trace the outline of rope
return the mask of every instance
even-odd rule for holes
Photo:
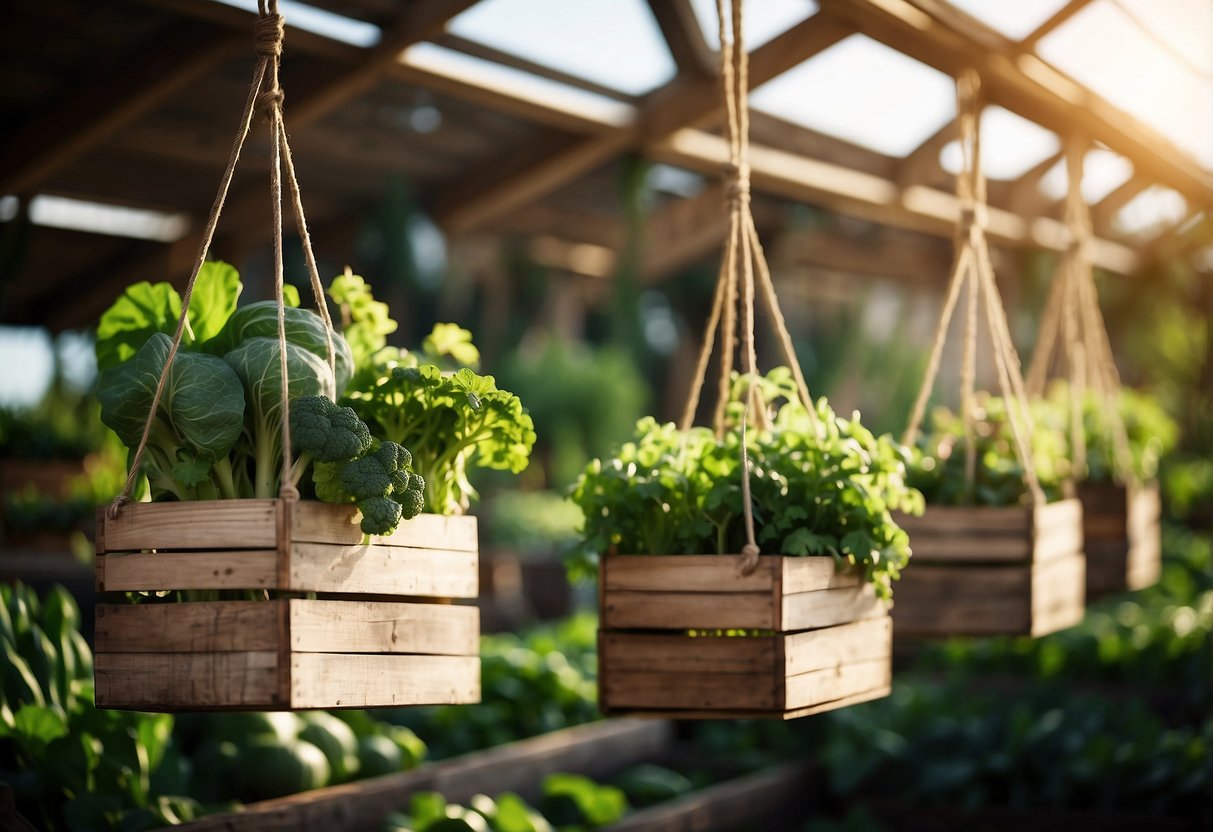
[[[258,0],[258,17],[254,25],[254,47],[258,58],[232,149],[209,214],[182,298],[182,309],[165,363],[161,371],[141,437],[130,465],[123,491],[107,508],[107,517],[115,520],[123,505],[129,502],[140,473],[147,444],[172,367],[188,323],[188,313],[196,281],[212,242],[230,187],[231,182],[256,112],[263,112],[270,125],[271,138],[270,147],[271,161],[270,186],[273,215],[275,297],[278,309],[278,337],[280,358],[283,460],[279,497],[296,501],[300,495],[290,481],[291,447],[289,416],[289,377],[286,364],[285,305],[283,295],[282,189],[282,169],[285,165],[295,219],[304,247],[319,312],[326,325],[329,365],[335,379],[335,350],[331,317],[323,300],[323,292],[306,224],[299,187],[287,138],[283,115],[284,95],[279,83],[279,71],[286,23],[279,13],[277,0]]]
[[[928,399],[935,384],[952,317],[966,282],[968,287],[961,373],[961,408],[964,425],[966,493],[972,494],[976,477],[976,441],[975,369],[979,314],[982,307],[992,344],[999,385],[1004,398],[1015,447],[1023,467],[1025,484],[1035,504],[1045,502],[1032,459],[1029,440],[1033,428],[1022,375],[997,287],[985,235],[987,221],[986,184],[980,172],[980,78],[974,70],[966,70],[957,80],[957,108],[961,137],[962,169],[957,176],[958,218],[955,240],[956,249],[943,308],[936,328],[929,360],[902,442],[910,446],[919,434]]]

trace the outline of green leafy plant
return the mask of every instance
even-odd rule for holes
[[[770,427],[748,430],[752,502],[758,542],[766,551],[790,555],[829,555],[841,566],[858,566],[883,598],[891,597],[891,584],[910,557],[908,537],[892,519],[891,510],[919,511],[922,498],[905,484],[905,451],[887,436],[875,437],[856,418],[838,418],[823,398],[816,404],[817,427],[799,402],[789,370],[779,367],[757,382],[763,405],[771,413]],[[573,488],[570,497],[585,513],[584,539],[574,554],[585,564],[611,550],[629,554],[721,554],[739,552],[744,542],[739,423],[746,388],[743,377],[736,377],[724,436],[720,440],[706,427],[683,431],[648,417],[638,422],[635,441],[622,446],[612,459],[592,461]]]
[[[921,491],[928,505],[965,505],[1013,506],[1025,502],[1029,497],[1024,481],[1024,469],[1016,450],[1004,399],[982,392],[977,394],[974,413],[977,460],[974,485],[971,491],[965,479],[964,419],[944,406],[934,409],[916,444],[909,469],[909,483]],[[1071,475],[1063,413],[1039,401],[1032,408],[1034,427],[1030,441],[1036,473],[1047,498],[1052,500],[1061,498],[1063,482]]]

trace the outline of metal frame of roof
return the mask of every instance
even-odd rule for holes
[[[327,124],[372,98],[420,92],[461,103],[466,152],[439,165],[446,147],[430,147],[432,180],[419,185],[420,199],[440,227],[455,239],[480,231],[521,234],[546,241],[538,247],[556,264],[573,272],[568,246],[591,245],[610,250],[621,238],[621,220],[543,207],[556,195],[630,152],[715,177],[726,159],[715,58],[688,0],[646,0],[678,68],[672,81],[644,96],[627,96],[446,33],[446,24],[476,0],[414,0],[404,5],[371,0],[312,0],[313,5],[373,21],[383,30],[378,44],[365,49],[293,28],[288,35],[284,80],[288,129],[312,149],[299,164],[319,241],[327,225],[341,239],[343,223],[374,196],[339,175],[342,162],[362,155],[404,165],[425,139],[416,135],[369,150]],[[981,72],[986,99],[1053,131],[1062,139],[1098,143],[1132,161],[1134,176],[1092,206],[1095,264],[1112,272],[1133,273],[1152,249],[1201,237],[1183,232],[1213,206],[1213,175],[1172,143],[1036,57],[1033,47],[1092,1],[1072,0],[1028,36],[1016,43],[942,0],[821,0],[819,11],[751,52],[750,81],[756,88],[858,31],[950,76],[970,66]],[[114,71],[75,75],[55,104],[19,121],[16,130],[0,140],[0,193],[27,197],[42,191],[88,199],[113,194],[120,185],[95,170],[125,159],[127,176],[141,176],[133,164],[146,162],[164,180],[202,181],[220,171],[229,129],[218,113],[211,124],[199,124],[197,105],[177,128],[165,115],[202,84],[250,63],[251,14],[230,6],[195,0],[125,0],[123,14],[155,17],[154,32],[131,43]],[[940,150],[957,136],[954,120],[900,160],[760,113],[753,114],[752,182],[758,196],[807,203],[875,224],[950,240],[958,211],[951,178],[939,165]],[[33,275],[44,289],[17,285],[19,274],[0,275],[10,318],[62,328],[87,324],[120,286],[138,277],[180,277],[196,250],[206,199],[194,205],[143,205],[192,213],[195,230],[173,243],[98,244],[86,235],[35,229],[31,246],[92,245],[95,257],[77,256],[62,273]],[[1061,157],[1055,154],[1013,181],[991,183],[989,237],[996,246],[1061,250],[1069,243],[1058,202],[1040,193],[1039,181]],[[664,242],[644,263],[645,276],[653,280],[712,254],[723,234],[723,199],[714,185],[693,197],[667,202],[649,218],[649,235]],[[588,106],[569,96],[549,96],[420,59],[408,47],[427,41],[613,100],[614,108]],[[1156,184],[1172,188],[1186,199],[1190,215],[1146,245],[1116,235],[1111,218],[1135,196]],[[247,253],[269,238],[265,187],[251,180],[232,189],[217,250]],[[844,239],[815,261],[873,269],[877,264]],[[339,169],[318,184],[308,179],[309,155]],[[68,286],[85,287],[67,310],[44,296]],[[889,273],[900,274],[905,242],[895,237],[886,257]],[[500,132],[476,142],[486,123]],[[830,240],[816,237],[812,245],[830,249]]]

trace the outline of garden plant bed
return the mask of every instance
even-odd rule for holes
[[[928,506],[922,517],[898,515],[897,522],[909,535],[915,557],[897,585],[893,617],[899,635],[926,636],[1020,634],[1039,636],[1072,626],[1083,618],[1085,598],[1085,561],[1082,548],[1082,504],[1076,499],[1069,499],[1036,507]]]
[[[1024,807],[989,806],[978,808],[964,808],[919,806],[884,798],[864,800],[864,805],[879,822],[881,828],[896,832],[945,832],[958,829],[979,830],[983,832],[1018,832],[1029,829],[1039,832],[1071,832],[1075,830],[1100,830],[1106,832],[1193,832],[1207,828],[1199,817],[1186,820],[1134,812],[1111,810],[1078,810],[1049,807],[1032,808]]]
[[[394,534],[364,543],[353,506],[274,500],[227,500],[126,505],[115,520],[98,513],[96,578],[98,591],[235,590],[322,594],[323,598],[277,597],[267,600],[231,600],[99,605],[96,614],[96,698],[98,707],[150,710],[271,709],[334,708],[479,702],[478,610],[449,603],[451,598],[474,598],[477,593],[477,543],[475,518],[423,515],[401,524]]]
[[[1083,505],[1084,550],[1087,558],[1087,594],[1089,598],[1121,591],[1142,589],[1157,582],[1161,569],[1161,505],[1157,481],[1145,485],[1081,484],[1078,495]]]
[[[794,718],[888,695],[891,674],[891,623],[884,604],[858,573],[837,573],[832,558],[763,556],[753,574],[738,575],[738,558],[726,556],[610,556],[603,558],[601,570],[601,627],[599,637],[600,709],[610,715],[640,714],[673,718],[740,718],[762,716]],[[744,635],[714,635],[722,630],[746,631]],[[691,634],[704,629],[714,634]]]

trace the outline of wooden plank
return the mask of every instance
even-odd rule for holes
[[[676,709],[701,710],[782,710],[782,675],[731,674],[711,672],[689,673],[672,673],[650,670],[613,672],[600,679],[600,696],[605,708],[653,710]]]
[[[923,515],[915,516],[895,511],[894,518],[898,525],[910,534],[949,534],[959,536],[973,534],[995,535],[1004,534],[1008,535],[1021,534],[1026,538],[1032,527],[1032,515],[1029,507],[945,506],[932,505],[927,507]]]
[[[665,710],[612,708],[603,711],[612,715],[650,718],[687,720],[780,718],[787,720],[808,716],[885,697],[891,692],[891,687],[887,685],[881,687],[814,706],[773,712],[769,711],[669,709]]]
[[[289,617],[290,649],[299,652],[427,654],[477,656],[479,651],[479,609],[471,606],[390,602],[342,601],[291,599]]]
[[[609,827],[612,832],[718,832],[738,828],[763,829],[791,828],[805,816],[805,810],[812,797],[805,784],[810,781],[816,770],[812,764],[802,761],[782,765],[733,779],[627,815]]]
[[[864,583],[863,585],[784,595],[782,599],[781,626],[774,628],[787,631],[806,630],[828,626],[885,615],[886,609],[885,603],[876,597],[872,585]]]
[[[1020,634],[1028,632],[1032,624],[1028,595],[997,598],[972,598],[961,596],[948,599],[947,603],[909,603],[899,598],[892,611],[895,635],[930,636]]]
[[[599,636],[600,678],[617,672],[659,670],[670,673],[697,673],[772,674],[776,672],[778,636],[722,637],[627,633],[602,631]]]
[[[1031,589],[1032,571],[1028,565],[986,565],[914,563],[913,559],[894,586],[895,606],[900,607],[921,604],[931,605],[950,602],[958,596],[974,599],[988,599],[1012,596],[1027,597]]]
[[[782,591],[785,596],[795,594],[832,589],[854,587],[864,583],[862,575],[856,570],[839,571],[833,558],[825,556],[791,557],[784,556],[782,560]]]
[[[299,543],[290,548],[289,589],[303,591],[357,593],[452,598],[475,598],[478,593],[478,555],[474,552],[432,549],[416,549],[399,546],[364,545],[342,546],[320,543]]]
[[[807,672],[838,667],[846,664],[891,656],[892,618],[885,616],[787,636],[784,643],[785,665],[784,672],[789,677]]]
[[[146,591],[210,589],[278,589],[276,550],[270,549],[250,550],[134,553],[101,555],[96,558],[99,591]]]
[[[466,803],[474,794],[516,791],[529,800],[537,799],[539,786],[546,775],[560,771],[571,771],[602,779],[630,765],[664,755],[673,740],[673,730],[669,722],[620,719],[574,727],[472,753],[416,769],[242,806],[236,811],[207,816],[179,827],[187,832],[294,832],[314,829],[329,832],[357,832],[380,827],[389,811],[406,810],[412,794],[421,791],[437,790],[454,802]]]
[[[349,708],[435,704],[471,704],[480,702],[480,661],[478,656],[429,656],[366,654],[295,653],[291,655],[291,707],[298,709],[323,708]]]
[[[787,677],[785,692],[785,709],[795,709],[815,706],[890,685],[892,672],[890,651],[881,659],[843,664],[835,668],[827,668]]]
[[[265,500],[229,500],[157,503],[131,503],[124,506],[115,519],[106,518],[103,510],[99,510],[97,521],[104,534],[99,540],[104,546],[97,554],[152,549],[235,549],[274,548],[277,542],[275,515],[277,500]]]
[[[1035,537],[1032,558],[1035,563],[1043,563],[1081,553],[1083,549],[1083,531],[1081,513],[1077,512],[1066,516],[1059,516],[1058,519],[1065,522],[1055,522],[1045,527],[1038,527]]]
[[[710,592],[683,593],[673,592],[642,592],[621,590],[607,592],[603,600],[601,626],[608,628],[657,629],[726,628],[780,630],[774,597],[770,593]]]
[[[401,523],[391,536],[374,536],[373,541],[376,545],[465,551],[470,552],[478,551],[477,520],[472,516],[459,516],[451,517],[426,513]],[[360,544],[365,537],[358,526],[360,515],[354,507],[307,501],[296,504],[292,517],[293,539],[300,542],[347,544]]]
[[[695,74],[710,76],[718,71],[718,60],[714,44],[709,46],[690,0],[648,0],[648,6],[660,29],[663,37],[680,73]]]
[[[95,658],[96,707],[140,710],[273,709],[287,704],[278,691],[278,653],[274,651],[195,653],[97,653]]]
[[[1082,528],[1082,502],[1076,498],[1069,498],[1033,507],[1032,516],[1032,527],[1037,537],[1057,527],[1068,528]]]
[[[774,589],[774,576],[779,574],[779,558],[772,556],[762,556],[758,567],[750,575],[741,575],[738,570],[741,555],[664,555],[658,556],[636,555],[607,555],[602,559],[603,585],[607,590],[667,591],[672,592],[723,592],[727,591],[748,592],[768,592]]]
[[[1029,562],[1032,555],[1031,542],[1026,538],[971,535],[966,536],[954,535],[939,536],[923,534],[915,535],[911,534],[910,541],[913,558],[919,562],[994,563]]]
[[[96,609],[96,652],[127,653],[238,652],[272,651],[278,649],[278,618],[283,612],[284,601],[214,601],[183,603],[153,603],[130,605],[98,605]]]
[[[1034,617],[1061,607],[1076,608],[1081,611],[1085,605],[1086,557],[1080,554],[1058,559],[1048,563],[1034,565],[1032,581],[1032,608]]]

